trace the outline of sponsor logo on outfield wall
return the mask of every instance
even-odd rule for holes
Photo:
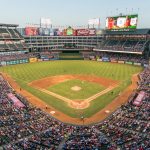
[[[30,63],[37,62],[37,58],[29,58],[29,61]]]
[[[124,64],[124,61],[118,61],[118,63],[123,64]]]
[[[141,66],[141,63],[134,63],[134,65]]]

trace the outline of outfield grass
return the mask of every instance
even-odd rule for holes
[[[37,90],[32,87],[28,86],[28,82],[29,83],[35,80],[41,79],[45,77],[57,75],[72,74],[94,75],[101,77],[109,78],[115,80],[117,80],[121,82],[120,86],[113,90],[114,94],[113,95],[109,93],[106,94],[102,96],[91,102],[91,103],[90,107],[81,111],[83,112],[85,117],[89,117],[103,108],[107,105],[118,95],[120,91],[124,90],[131,82],[131,76],[134,74],[139,73],[142,69],[142,67],[135,66],[123,64],[116,64],[100,62],[88,61],[52,61],[48,62],[41,62],[29,64],[23,64],[11,66],[2,67],[1,66],[0,71],[5,72],[12,76],[13,79],[23,88],[55,108],[72,117],[80,117],[80,111],[71,108],[66,105],[66,103],[47,94]]]
[[[75,79],[73,80],[71,80],[60,83],[55,85],[48,88],[48,90],[63,96],[73,100],[80,100],[88,98],[93,95],[96,94],[101,91],[105,89],[106,88],[101,85],[94,83],[86,81],[83,81]],[[71,88],[75,86],[77,86],[81,88],[81,90],[77,91],[73,91]]]

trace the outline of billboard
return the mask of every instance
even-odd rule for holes
[[[57,34],[58,36],[62,36],[63,34],[63,30],[62,29],[58,29]]]
[[[67,36],[72,35],[73,35],[73,31],[74,33],[73,28],[69,27],[70,28],[67,28],[66,32]]]
[[[66,35],[69,36],[76,36],[76,30],[71,27],[68,27],[66,30]]]
[[[89,25],[100,25],[100,18],[96,18],[92,19],[89,19],[88,22]]]
[[[133,103],[134,105],[139,106],[141,105],[143,100],[145,96],[146,95],[144,91],[140,91],[140,92],[136,98]]]
[[[29,58],[29,61],[30,63],[37,62],[37,58],[35,57],[33,58]]]
[[[77,29],[76,32],[77,36],[91,36],[96,35],[96,29],[92,28],[94,29]]]
[[[30,36],[34,36],[38,35],[38,28],[34,27],[26,27],[25,30],[25,35]]]
[[[54,31],[51,27],[50,30],[50,36],[54,36]]]
[[[77,29],[77,36],[88,36],[89,34],[89,30],[87,29]]]
[[[60,29],[51,29],[50,31],[50,35],[53,36],[62,36],[63,35],[63,31]]]
[[[106,29],[110,30],[114,30],[127,29],[135,29],[137,28],[138,16],[139,15],[124,15],[126,16],[122,16],[110,17],[106,18]]]
[[[76,30],[71,27],[67,27],[69,28],[65,29],[62,31],[64,37],[65,36],[76,36]]]
[[[44,27],[51,26],[52,22],[51,23],[51,19],[47,18],[41,18],[40,21],[41,27]]]
[[[96,29],[92,28],[94,29],[89,29],[89,34],[90,36],[95,35],[96,35]]]
[[[50,29],[48,28],[39,28],[39,35],[45,36],[49,36],[50,34]]]

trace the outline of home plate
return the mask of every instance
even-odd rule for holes
[[[53,115],[54,113],[55,115],[55,111],[54,111],[49,112]]]
[[[80,91],[82,88],[78,86],[74,86],[70,88],[72,89],[70,90],[76,91]]]

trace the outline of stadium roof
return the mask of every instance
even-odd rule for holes
[[[150,34],[150,29],[135,29],[137,30],[127,31],[109,31],[107,30],[106,29],[105,34],[109,34],[112,35],[110,34],[115,35],[123,35],[121,34],[126,35],[145,35]]]
[[[20,25],[14,24],[8,24],[0,23],[0,27],[18,27]]]

